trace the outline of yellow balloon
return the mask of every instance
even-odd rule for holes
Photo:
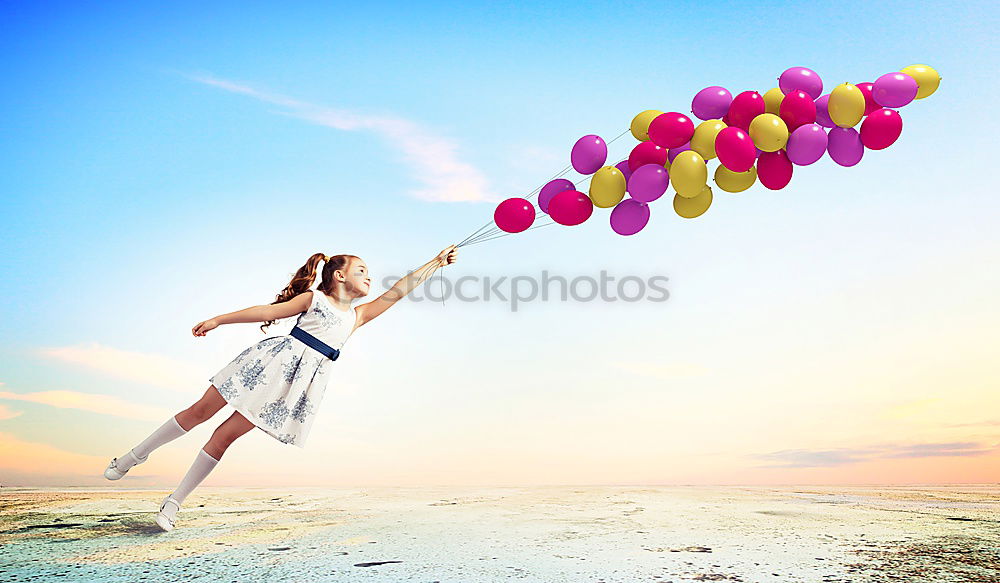
[[[839,127],[853,127],[858,124],[864,115],[865,107],[865,99],[863,94],[857,86],[845,82],[834,88],[830,95],[828,103],[828,111],[830,119]]]
[[[633,136],[640,141],[649,141],[648,130],[649,126],[652,120],[665,112],[657,110],[646,110],[636,115],[631,122],[630,129]]]
[[[766,112],[777,115],[779,112],[780,105],[784,97],[784,95],[780,88],[775,87],[767,91],[763,96],[766,108]]]
[[[697,196],[690,198],[686,198],[676,194],[673,201],[674,211],[683,218],[695,218],[705,213],[711,205],[713,198],[711,187],[706,185]]]
[[[614,166],[604,166],[595,173],[590,183],[589,195],[594,205],[600,208],[610,208],[618,204],[624,197],[626,190],[626,180],[622,172]]]
[[[918,91],[915,99],[926,98],[935,92],[940,84],[941,78],[937,71],[929,66],[917,64],[909,66],[901,70],[902,73],[909,75],[915,79],[918,85]]]
[[[726,192],[735,193],[741,192],[747,190],[756,182],[757,176],[756,166],[745,172],[735,172],[730,170],[721,164],[715,171],[714,179],[717,185]]]
[[[682,197],[689,198],[697,196],[707,184],[707,166],[701,155],[691,149],[678,153],[671,165],[670,180],[676,192]]]
[[[751,122],[749,128],[749,134],[755,146],[761,150],[767,152],[774,152],[781,149],[787,144],[789,133],[786,123],[777,115],[770,113],[766,113],[756,116]]]
[[[671,163],[668,158],[664,165],[665,169],[669,172],[671,168]]]
[[[697,126],[690,142],[691,149],[700,154],[703,160],[708,160],[716,157],[715,146],[715,139],[719,132],[728,126],[720,119],[711,119],[702,122]]]

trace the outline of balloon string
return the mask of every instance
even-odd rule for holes
[[[461,241],[456,247],[459,247],[474,243],[502,232],[500,228],[495,226],[493,221],[489,221],[477,229],[471,234]],[[522,198],[528,199],[540,193],[541,189],[550,182],[563,176],[572,169],[572,164],[563,169],[551,178],[532,190]],[[609,146],[616,141],[631,131],[627,129],[621,133],[607,143]],[[588,175],[582,178],[573,185],[576,186],[585,181],[590,176]],[[541,214],[536,214],[536,218],[540,218]]]
[[[488,241],[505,237],[511,235],[518,233],[503,232],[502,234],[496,235],[490,237],[482,238],[467,244],[472,245]],[[549,226],[557,223],[553,222],[546,223],[528,228],[520,232],[525,232],[531,230],[543,227]]]

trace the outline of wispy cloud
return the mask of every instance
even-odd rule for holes
[[[23,414],[23,411],[15,411],[9,408],[5,404],[0,404],[0,421],[12,419],[19,416]]]
[[[3,486],[30,486],[71,483],[79,484],[81,480],[94,483],[101,483],[104,479],[101,473],[109,460],[103,457],[80,454],[63,450],[48,444],[26,441],[12,434],[0,432],[0,474],[3,478]]]
[[[777,451],[753,456],[760,459],[777,462],[757,467],[780,468],[828,467],[881,459],[985,455],[998,450],[997,444],[990,445],[973,442],[945,442],[943,443],[930,443],[878,446],[863,448],[808,449],[794,449]]]
[[[36,351],[41,356],[77,365],[118,378],[146,385],[157,386],[181,392],[190,393],[192,386],[209,386],[202,371],[185,363],[161,355],[123,350],[93,343],[75,346],[41,348]]]
[[[457,143],[416,122],[395,116],[367,115],[346,110],[309,103],[285,96],[253,88],[247,85],[207,75],[185,75],[194,81],[284,107],[289,109],[279,114],[300,118],[315,124],[343,131],[370,131],[385,140],[389,146],[397,150],[422,187],[409,192],[414,196],[424,200],[440,202],[485,201],[495,202],[501,200],[489,193],[486,179],[480,171],[459,158]]]
[[[41,404],[53,407],[79,410],[126,418],[148,421],[161,421],[175,411],[131,403],[114,396],[88,393],[66,390],[52,390],[27,393],[16,393],[5,391],[0,391],[0,399],[11,400]],[[0,404],[0,419],[5,408]],[[22,413],[17,411],[15,416]]]

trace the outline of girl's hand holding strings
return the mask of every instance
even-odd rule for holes
[[[215,318],[213,318],[199,323],[192,328],[192,332],[194,336],[204,336],[209,331],[216,328],[219,324]]]
[[[436,259],[441,267],[454,263],[457,259],[458,250],[456,245],[450,245],[439,253],[436,258]]]

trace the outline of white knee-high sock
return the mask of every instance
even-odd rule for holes
[[[200,449],[192,465],[178,487],[171,495],[181,505],[186,498],[208,475],[220,461],[207,454],[203,449]]]
[[[171,417],[138,445],[130,451],[140,458],[146,458],[152,451],[168,442],[173,440],[188,432],[177,422],[175,416]],[[120,470],[126,471],[134,465],[132,456],[128,455],[127,453],[118,457],[117,465]]]

